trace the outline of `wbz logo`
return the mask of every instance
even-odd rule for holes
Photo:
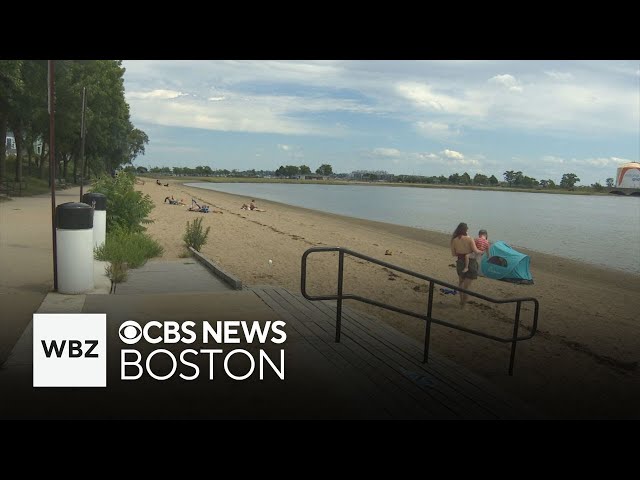
[[[106,387],[106,314],[34,314],[33,329],[33,387]]]

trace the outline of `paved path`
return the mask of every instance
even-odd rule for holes
[[[127,281],[117,286],[116,295],[164,293],[174,293],[187,292],[191,293],[202,292],[224,292],[232,290],[230,286],[214,275],[195,260],[191,258],[176,260],[150,260],[143,267],[130,270]]]

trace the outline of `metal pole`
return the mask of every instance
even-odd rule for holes
[[[50,170],[51,198],[52,228],[53,262],[54,288],[54,292],[58,289],[57,266],[57,251],[56,228],[56,217],[55,180],[55,69],[54,65],[55,61],[49,59],[48,64],[48,102],[50,121],[50,150],[49,154]]]
[[[340,342],[341,328],[342,303],[343,285],[344,254],[344,253],[341,249],[339,252],[338,280],[338,294],[336,316],[336,329],[335,342]]]
[[[431,322],[432,314],[433,301],[434,285],[433,281],[429,281],[429,286],[428,303],[427,310],[427,316],[425,328],[424,353],[423,358],[423,363],[428,363],[428,359],[430,339]]]
[[[82,202],[83,192],[83,187],[84,179],[83,181],[84,167],[85,133],[85,122],[86,100],[86,87],[83,87],[82,98],[82,103],[81,126],[81,160],[80,183],[80,202]]]
[[[519,326],[520,319],[521,301],[517,302],[513,333],[511,350],[509,368],[509,376],[513,376],[513,370],[515,357],[515,353],[517,344],[517,338]]]

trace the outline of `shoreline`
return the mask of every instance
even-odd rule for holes
[[[161,175],[145,177],[151,179],[161,178],[165,181],[173,181],[177,183],[194,183],[198,182],[209,183],[279,183],[302,184],[343,185],[381,186],[396,187],[451,189],[485,191],[513,192],[570,195],[610,196],[611,192],[601,191],[581,191],[581,187],[571,190],[561,188],[547,189],[489,186],[459,185],[445,184],[447,185],[413,183],[343,180],[339,179],[325,180],[316,180],[284,179],[261,177],[180,177]],[[603,189],[619,190],[617,187],[609,187],[603,186]],[[621,196],[631,196],[625,194]]]
[[[640,275],[625,271],[546,253],[524,247],[516,246],[517,250],[536,259],[537,267],[547,271],[554,271],[571,277],[573,269],[584,269],[584,273],[590,279],[601,279],[605,276],[605,281],[619,285],[626,285],[630,282],[637,281],[640,289]],[[421,241],[436,245],[448,245],[451,237],[448,233],[367,219],[318,210],[265,199],[255,196],[262,204],[290,208],[323,216],[330,219],[340,219],[357,225],[373,227],[412,240]],[[246,202],[246,196],[224,192],[215,191],[199,187],[186,186],[183,182],[175,182],[185,188],[208,192],[212,192],[237,198],[240,204]],[[558,266],[562,267],[560,272],[558,272]]]

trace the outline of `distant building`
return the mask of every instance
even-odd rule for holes
[[[303,174],[298,176],[298,179],[305,180],[326,180],[327,177],[325,176],[315,174]]]
[[[15,154],[16,152],[16,148],[15,139],[12,132],[7,132],[6,141],[5,139],[6,145],[6,152],[8,155],[11,154]]]
[[[5,142],[6,148],[6,155],[14,155],[17,153],[16,146],[15,137],[12,131],[7,131]],[[42,154],[42,148],[43,144],[42,139],[38,138],[33,144],[34,148],[34,153],[38,155]]]
[[[621,188],[640,188],[640,163],[635,162],[631,162],[622,165],[618,167],[617,171],[616,180],[616,187]]]

